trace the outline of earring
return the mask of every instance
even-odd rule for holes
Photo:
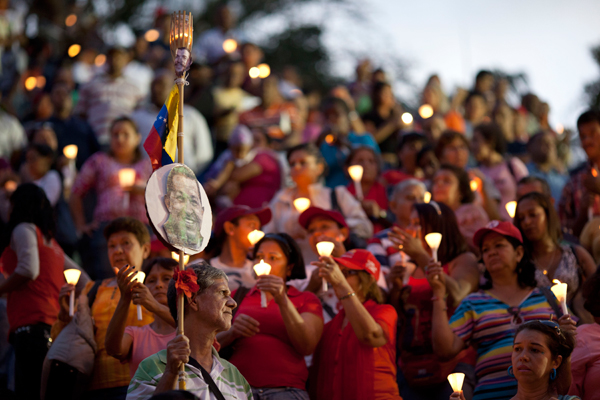
[[[557,375],[557,370],[554,368],[553,368],[550,374],[550,380],[553,381],[556,379]]]
[[[513,371],[513,367],[512,365],[508,368],[507,372],[509,376],[514,378],[515,377]]]

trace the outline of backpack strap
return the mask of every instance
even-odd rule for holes
[[[89,291],[87,295],[88,297],[88,304],[90,309],[90,311],[95,300],[99,287],[102,283],[104,281],[100,280],[96,280],[90,291]]]
[[[204,381],[208,384],[209,390],[214,396],[218,400],[225,400],[224,396],[208,372],[201,366],[197,360],[190,356],[188,363],[196,368],[201,371],[202,376]]]
[[[544,286],[539,288],[545,297],[547,301],[557,316],[557,320],[558,319],[563,316],[562,308],[560,306],[555,296],[552,292],[549,287]]]

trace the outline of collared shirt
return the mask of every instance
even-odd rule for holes
[[[153,394],[166,368],[167,358],[167,351],[163,350],[142,361],[130,383],[127,394],[127,399],[134,400],[142,400],[149,399]],[[244,400],[253,398],[250,385],[234,365],[219,357],[217,352],[213,347],[213,363],[210,375],[225,398]],[[186,382],[186,391],[191,392],[201,400],[216,400],[215,396],[210,392],[208,384],[203,378],[200,370],[189,364],[185,364]]]

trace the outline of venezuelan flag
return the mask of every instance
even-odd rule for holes
[[[171,163],[175,161],[177,146],[178,114],[179,94],[177,85],[174,85],[165,103],[162,107],[153,125],[148,137],[144,143],[144,147],[150,158],[154,170]]]

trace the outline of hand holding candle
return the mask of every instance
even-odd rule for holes
[[[64,271],[65,280],[68,284],[72,285],[76,285],[81,275],[81,271],[77,269],[68,269]],[[69,316],[73,317],[74,313],[74,306],[75,290],[70,292],[69,311]]]
[[[248,234],[248,239],[252,246],[255,246],[265,235],[265,233],[259,230],[254,230]]]
[[[263,275],[267,275],[269,274],[271,269],[271,265],[267,263],[264,262],[264,260],[259,260],[261,261],[253,266],[255,273],[259,276]],[[266,293],[262,291],[261,292],[261,307],[266,309],[267,305],[267,300]]]
[[[550,288],[561,305],[564,316],[569,314],[566,303],[567,297],[567,283],[562,283],[558,280],[554,278],[553,283],[556,283]]]
[[[325,241],[316,244],[317,250],[320,256],[331,256],[332,253],[334,249],[335,245],[333,242]],[[322,289],[325,293],[328,289],[327,282],[325,278],[323,278],[322,283]]]
[[[138,271],[134,277],[133,280],[135,280],[138,282],[143,284],[143,283],[145,279],[145,273],[140,271]],[[142,319],[142,310],[141,305],[138,304],[137,307],[137,317],[138,321],[141,321]]]
[[[353,165],[348,168],[348,172],[350,176],[354,183],[355,190],[357,199],[361,202],[364,198],[362,190],[361,181],[363,174],[363,167],[360,165]]]
[[[465,374],[463,373],[453,373],[448,376],[448,380],[454,392],[461,392],[465,376]]]
[[[309,199],[308,198],[300,197],[302,198],[298,198],[293,201],[294,206],[299,213],[303,212],[310,207],[311,203]]]

